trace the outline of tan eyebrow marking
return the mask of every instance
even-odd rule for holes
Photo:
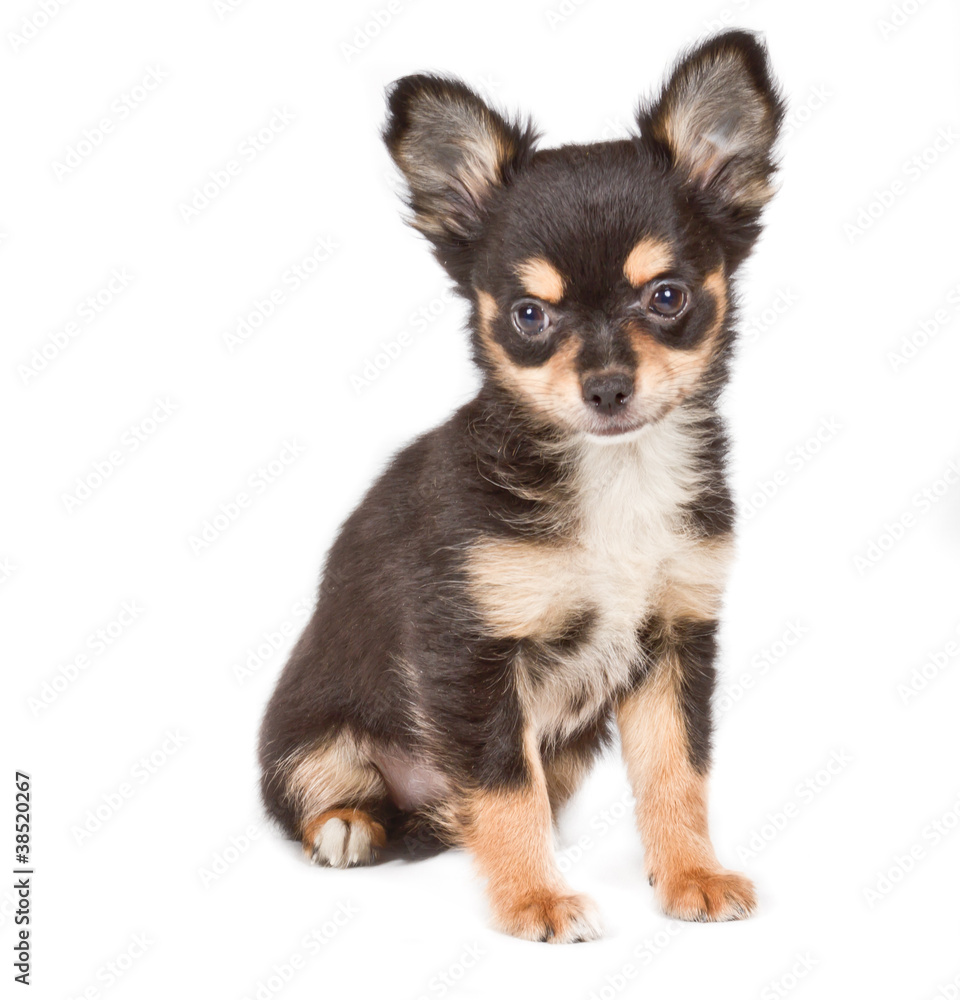
[[[486,326],[490,325],[496,316],[498,311],[496,301],[492,295],[484,290],[480,289],[476,289],[477,303],[478,313],[482,321]]]
[[[626,259],[623,270],[625,276],[632,286],[639,288],[658,274],[670,268],[673,262],[673,255],[670,246],[665,242],[652,237],[643,237],[632,249]]]
[[[528,294],[534,297],[554,304],[560,302],[563,297],[565,286],[564,278],[554,266],[543,258],[535,257],[524,261],[516,267],[516,272]]]

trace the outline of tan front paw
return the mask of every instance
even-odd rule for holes
[[[523,939],[553,943],[566,943],[592,940],[601,936],[602,931],[596,907],[588,897],[577,894],[559,894],[546,890],[521,901],[512,901],[495,907],[495,920],[499,928],[510,934]]]
[[[752,882],[742,874],[722,869],[714,870],[698,869],[653,876],[652,881],[663,909],[667,915],[679,919],[695,921],[724,921],[740,919],[749,915],[756,908],[756,895]]]

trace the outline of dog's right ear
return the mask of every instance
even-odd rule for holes
[[[464,285],[470,281],[475,245],[481,234],[489,206],[498,189],[508,184],[532,152],[536,139],[531,125],[507,121],[458,79],[416,74],[399,79],[388,91],[388,118],[382,133],[390,154],[406,179],[409,191],[408,203],[413,213],[410,223],[432,242],[436,256],[455,280]]]

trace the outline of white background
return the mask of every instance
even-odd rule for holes
[[[575,3],[291,2],[122,2],[14,2],[2,11],[0,265],[3,291],[1,605],[4,668],[2,809],[13,811],[13,769],[32,774],[34,799],[33,996],[301,998],[331,995],[614,997],[956,997],[960,988],[956,894],[960,867],[958,743],[958,403],[957,11],[945,2],[642,4],[618,0]],[[726,405],[735,442],[733,478],[741,502],[740,553],[727,598],[711,818],[720,859],[756,878],[761,908],[752,920],[719,926],[666,922],[646,884],[620,760],[604,760],[560,821],[559,842],[570,883],[597,899],[607,932],[601,942],[556,948],[514,940],[488,929],[485,900],[464,853],[349,872],[314,869],[260,817],[254,743],[260,715],[313,594],[320,562],[340,523],[393,451],[467,400],[478,384],[467,357],[463,306],[444,298],[445,278],[420,238],[402,223],[395,178],[379,139],[385,84],[413,70],[454,71],[503,107],[533,113],[550,144],[621,136],[678,51],[723,21],[764,31],[791,107],[779,193],[766,214],[766,233],[740,281],[744,335]],[[233,351],[224,336],[277,288],[286,299]],[[251,503],[201,552],[189,541],[242,491]],[[296,290],[283,278],[321,239],[337,247]],[[232,158],[242,167],[190,220],[183,207]],[[403,331],[411,342],[364,387],[353,378]],[[0,889],[4,977],[12,978],[13,894]],[[247,138],[274,122],[273,136],[251,160]],[[12,817],[4,822],[3,865],[13,869]],[[96,147],[83,139],[105,117],[110,130]],[[173,413],[152,423],[159,400]]]

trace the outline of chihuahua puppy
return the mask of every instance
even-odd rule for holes
[[[540,150],[531,124],[507,120],[457,79],[415,74],[392,85],[383,139],[408,184],[412,225],[424,235],[470,308],[471,351],[484,379],[477,397],[398,454],[343,526],[327,557],[315,612],[289,658],[266,712],[261,732],[262,793],[266,808],[315,863],[340,867],[365,864],[419,821],[446,844],[467,848],[485,879],[496,926],[522,938],[559,943],[590,939],[601,933],[594,905],[564,883],[553,854],[553,817],[617,729],[634,796],[647,873],[666,915],[687,920],[730,920],[750,914],[756,900],[750,880],[720,866],[708,835],[706,786],[711,753],[711,697],[721,596],[732,547],[734,512],[724,473],[727,440],[717,407],[735,334],[731,283],[759,234],[761,209],[771,196],[772,152],[784,108],[760,41],[735,30],[709,39],[677,62],[657,101],[640,109],[634,138]]]

